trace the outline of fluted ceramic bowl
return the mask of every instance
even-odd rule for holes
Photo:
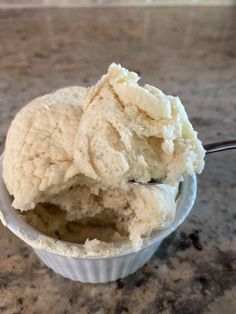
[[[100,256],[76,257],[75,252],[83,249],[83,245],[58,240],[44,235],[26,223],[19,213],[11,206],[12,200],[4,184],[2,177],[2,157],[0,157],[0,219],[5,226],[18,237],[31,246],[40,259],[50,268],[54,270],[58,274],[76,281],[95,283],[101,283],[113,281],[125,277],[141,268],[147,262],[148,262],[158,248],[161,242],[183,222],[189,213],[194,203],[196,197],[197,183],[196,176],[189,176],[185,177],[184,181],[180,184],[178,198],[176,215],[174,220],[170,226],[166,229],[161,231],[153,232],[149,239],[146,241],[138,252],[131,248],[129,248],[120,254],[113,256],[104,257]],[[42,236],[48,243],[47,247],[43,246],[41,240]],[[114,246],[119,245],[126,245],[127,241],[114,243]],[[64,254],[72,248],[73,254]],[[62,251],[61,244],[66,249]]]

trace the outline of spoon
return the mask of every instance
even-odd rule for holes
[[[229,140],[231,141],[226,141],[214,143],[208,144],[203,146],[206,152],[206,155],[213,153],[222,151],[227,150],[236,149],[236,140]],[[132,180],[128,182],[134,184],[147,185],[152,185],[161,184],[163,180],[159,179],[151,179],[151,181],[145,183],[139,182]]]

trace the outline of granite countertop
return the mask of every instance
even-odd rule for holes
[[[168,93],[180,96],[193,123],[204,143],[220,140],[235,138],[236,114],[236,43],[235,39],[236,31],[235,8],[189,8],[66,9],[50,10],[0,11],[0,153],[4,148],[4,139],[11,120],[20,107],[36,96],[64,86],[78,84],[86,85],[95,82],[112,61],[119,62],[130,69],[136,70],[142,77],[142,81],[152,83]],[[83,284],[65,279],[54,273],[40,262],[31,249],[0,225],[0,313],[7,313],[144,313],[184,313],[236,313],[236,307],[235,230],[236,172],[236,154],[232,152],[225,152],[215,155],[207,156],[205,171],[199,178],[198,198],[194,207],[188,218],[180,228],[165,240],[150,262],[135,274],[113,283],[99,285]]]

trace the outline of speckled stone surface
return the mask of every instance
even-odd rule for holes
[[[152,83],[168,93],[180,96],[195,128],[199,131],[201,139],[206,143],[218,140],[235,138],[236,124],[236,29],[235,8],[168,8],[126,9],[80,9],[5,11],[0,11],[0,152],[4,150],[4,139],[11,120],[22,105],[37,96],[62,86],[80,84],[85,85],[93,83],[105,70],[112,61],[120,62],[127,67],[140,73],[144,82]],[[54,273],[42,264],[30,249],[1,225],[0,230],[0,313],[36,313],[140,313],[144,314],[161,313],[203,313],[230,314],[236,312],[236,252],[235,229],[236,213],[235,209],[236,193],[236,152],[227,152],[216,155],[208,156],[204,173],[199,177],[199,188],[197,201],[190,215],[183,225],[166,240],[149,263],[136,273],[125,279],[113,283],[101,285],[82,284],[65,279]]]

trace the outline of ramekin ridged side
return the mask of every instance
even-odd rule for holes
[[[46,265],[57,273],[65,277],[76,281],[94,283],[103,283],[117,280],[118,279],[123,278],[135,272],[145,264],[153,255],[157,249],[160,243],[158,242],[152,245],[137,252],[132,253],[125,255],[117,256],[109,258],[87,259],[83,259],[69,258],[65,256],[53,254],[42,250],[34,249],[35,252],[39,257]]]

